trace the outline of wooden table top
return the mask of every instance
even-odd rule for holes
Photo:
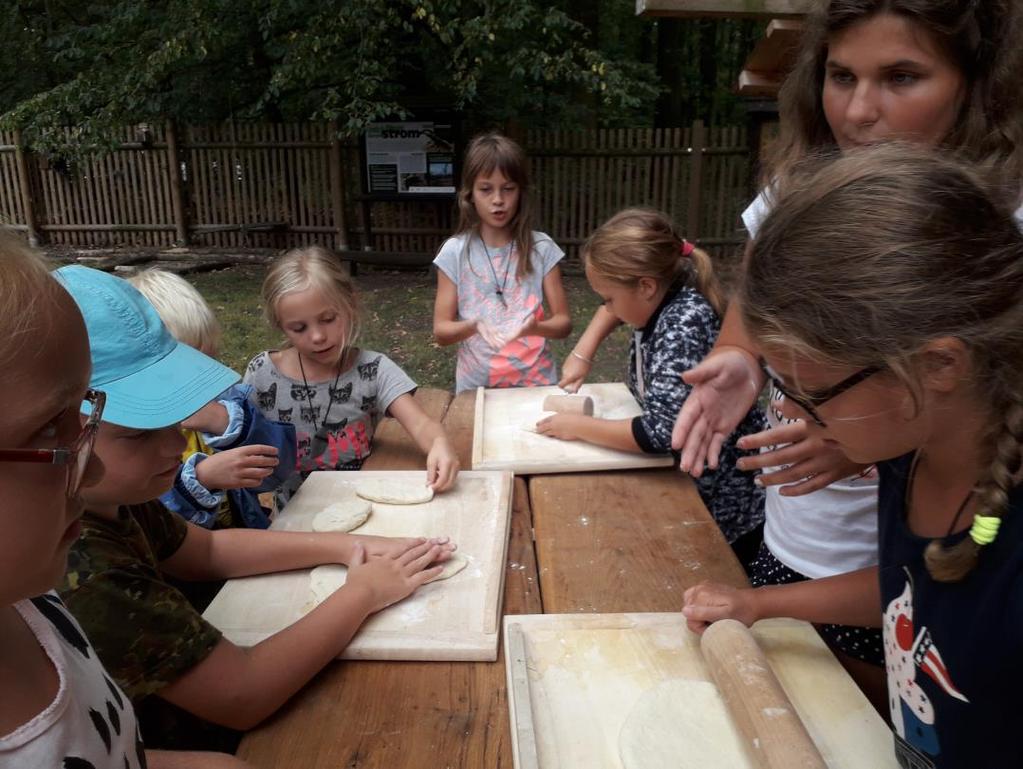
[[[504,614],[531,614],[560,612],[679,611],[683,589],[705,578],[745,585],[743,572],[689,480],[672,469],[540,476],[515,479],[504,596]],[[257,767],[429,769],[443,767],[512,767],[503,647],[495,663],[476,663],[344,661],[331,663],[273,717],[246,735],[237,754]],[[475,391],[453,397],[441,391],[420,389],[415,398],[431,416],[442,420],[464,469],[470,469]],[[374,452],[363,465],[368,470],[423,468],[425,459],[399,425],[389,418],[380,424],[374,438]]]

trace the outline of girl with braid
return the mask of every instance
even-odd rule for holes
[[[686,592],[683,614],[697,633],[715,620],[730,616],[748,624],[771,615],[882,628],[890,712],[898,758],[903,767],[1006,767],[1019,765],[1019,735],[1023,714],[1017,703],[1023,680],[1023,494],[1020,482],[1023,437],[1023,238],[1001,191],[990,188],[990,180],[949,158],[897,145],[848,152],[830,164],[798,167],[749,248],[744,278],[736,300],[746,328],[758,345],[767,377],[785,394],[784,416],[805,420],[807,432],[839,450],[854,463],[877,463],[880,476],[878,504],[879,565],[807,582],[741,590],[705,583]]]

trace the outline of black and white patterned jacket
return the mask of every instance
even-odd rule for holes
[[[692,287],[684,286],[669,291],[644,328],[635,330],[630,347],[630,362],[627,380],[628,387],[643,409],[642,415],[635,417],[632,423],[633,436],[643,452],[660,453],[671,451],[671,434],[676,417],[692,387],[681,380],[682,373],[695,366],[711,351],[720,330],[720,319],[706,298]],[[729,542],[750,531],[764,520],[764,490],[754,485],[754,474],[736,469],[736,460],[743,454],[735,444],[739,437],[766,429],[766,420],[760,409],[755,406],[721,448],[719,469],[705,472],[696,482],[701,497]]]

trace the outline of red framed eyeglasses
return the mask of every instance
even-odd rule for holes
[[[105,393],[94,390],[87,390],[84,400],[90,404],[91,412],[79,435],[70,446],[51,449],[0,449],[0,462],[46,463],[56,465],[65,465],[67,469],[67,478],[66,493],[69,498],[76,496],[81,486],[85,471],[90,459],[106,399]]]

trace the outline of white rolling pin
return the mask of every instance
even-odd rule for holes
[[[827,769],[827,765],[748,628],[738,621],[727,619],[713,623],[700,638],[703,657],[740,733],[746,741],[750,754],[761,769]]]
[[[594,412],[594,405],[593,400],[590,396],[574,395],[549,395],[544,399],[542,407],[544,411],[550,411],[563,413],[580,414],[588,416],[592,416]]]

